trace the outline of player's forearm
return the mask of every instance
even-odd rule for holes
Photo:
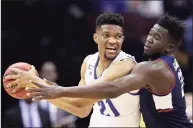
[[[65,98],[61,97],[61,98],[49,100],[48,101],[61,109],[66,111],[81,118],[85,117],[89,114],[88,109],[85,108],[87,107],[86,104],[78,104],[80,103],[82,99],[78,98]],[[33,81],[38,81],[38,82],[43,84],[49,86],[44,80],[38,77],[37,77],[33,79],[35,80]]]
[[[88,116],[88,115],[90,112],[89,108],[85,107],[79,107],[71,103],[70,104],[68,98],[57,98],[59,99],[48,100],[48,101],[61,109],[66,111],[72,114],[81,118],[83,118],[87,116]]]
[[[124,93],[138,89],[142,87],[142,82],[141,84],[140,80],[136,79],[136,76],[134,75],[128,75],[128,76],[115,80],[117,81],[107,82],[103,82],[92,84],[86,86],[80,87],[73,87],[63,88],[61,91],[61,96],[64,97],[77,97],[88,98],[101,99],[114,98]]]

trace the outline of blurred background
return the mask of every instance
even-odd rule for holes
[[[184,88],[187,95],[188,106],[192,106],[192,77],[193,79],[192,62],[193,45],[192,38],[192,0],[168,0],[152,1],[142,0],[140,1],[110,0],[38,0],[1,0],[1,19],[2,65],[1,70],[2,75],[7,68],[12,64],[18,62],[26,62],[34,65],[39,72],[41,76],[56,82],[60,85],[67,86],[73,86],[78,84],[80,77],[80,67],[84,58],[89,54],[97,53],[97,48],[92,36],[95,31],[95,19],[100,13],[107,12],[121,13],[124,17],[125,23],[125,39],[123,47],[123,50],[128,53],[135,56],[137,61],[140,62],[146,60],[143,56],[143,45],[150,28],[155,24],[159,17],[167,12],[180,18],[187,24],[187,31],[181,44],[175,54],[182,69],[185,80],[185,84]],[[28,105],[37,106],[33,108],[40,115],[36,121],[39,125],[47,127],[51,126],[66,127],[74,127],[81,128],[88,127],[89,117],[82,119],[76,117],[53,106],[45,101],[32,103],[30,100],[22,101],[17,100],[9,96],[2,87],[2,125],[7,128],[10,120],[16,124],[15,126],[21,127],[27,125],[21,115],[22,108],[27,104]],[[57,115],[58,111],[60,111],[61,115]]]

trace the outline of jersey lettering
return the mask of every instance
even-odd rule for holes
[[[184,96],[184,78],[181,70],[178,63],[177,64],[177,60],[175,58],[173,65],[176,72],[177,70],[178,76],[178,78],[181,84],[181,92],[183,98]]]
[[[99,100],[98,105],[101,106],[100,113],[101,111],[101,114],[108,116],[112,116],[116,117],[120,115],[116,108],[115,107],[110,99],[106,99],[105,101],[107,102],[100,101]],[[107,112],[107,108],[109,107],[111,111],[111,112],[110,112]],[[111,115],[111,113],[112,112],[114,115]]]

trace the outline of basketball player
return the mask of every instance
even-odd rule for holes
[[[93,37],[94,41],[98,44],[98,52],[94,54],[87,56],[84,61],[81,68],[81,79],[79,83],[80,86],[89,85],[90,83],[105,82],[111,81],[120,78],[129,74],[136,63],[135,58],[132,56],[121,51],[122,44],[124,39],[123,32],[123,17],[117,14],[105,13],[98,16],[96,20],[96,32]],[[133,91],[128,91],[116,98],[110,99],[109,98],[105,99],[101,98],[97,99],[70,98],[62,98],[54,100],[50,100],[50,102],[67,111],[80,117],[86,117],[90,112],[93,106],[93,112],[90,121],[90,127],[139,127],[140,121],[139,100],[138,89]],[[20,83],[18,87],[22,85],[21,81],[26,79],[27,74],[24,73],[25,78],[21,76],[20,78],[13,82],[8,85],[8,87]],[[31,78],[35,81],[43,81],[37,77],[35,79]],[[8,76],[7,79],[15,79],[11,76]],[[29,74],[27,79],[31,79]],[[45,84],[45,82],[42,83]]]
[[[144,54],[150,57],[149,61],[139,63],[135,65],[130,74],[124,77],[111,82],[89,83],[88,85],[80,87],[69,87],[67,88],[59,86],[52,86],[48,87],[38,82],[32,82],[41,88],[32,88],[26,89],[30,91],[29,96],[34,98],[35,100],[46,99],[51,99],[61,97],[78,97],[91,98],[95,99],[102,98],[106,99],[119,97],[120,95],[128,92],[133,90],[140,89],[140,109],[142,113],[145,123],[148,128],[192,128],[192,125],[187,117],[186,112],[186,106],[184,93],[183,89],[184,83],[184,79],[180,68],[173,54],[180,41],[183,37],[185,31],[185,27],[184,23],[175,17],[167,15],[162,16],[150,31],[145,44],[144,49]],[[123,103],[128,102],[126,101],[122,101]]]

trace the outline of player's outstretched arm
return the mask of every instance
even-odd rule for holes
[[[111,98],[115,98],[119,96],[124,93],[128,93],[127,92],[139,89],[150,83],[150,78],[148,74],[149,72],[147,65],[150,64],[147,62],[137,64],[133,69],[132,72],[128,75],[113,81],[109,82],[103,82],[92,84],[82,87],[75,87],[61,88],[61,91],[59,95],[67,97],[76,97],[95,98],[99,98],[104,99]]]
[[[35,82],[33,83],[44,89],[29,89],[29,91],[32,91],[31,96],[35,96],[37,98],[44,98],[42,99],[49,97],[48,93],[53,92],[51,93],[55,92],[55,98],[58,97],[77,97],[88,98],[99,99],[114,98],[124,93],[144,87],[145,85],[149,85],[152,91],[156,93],[160,94],[164,93],[170,89],[173,82],[174,78],[172,74],[169,70],[166,65],[165,65],[160,62],[156,61],[157,62],[143,62],[136,65],[133,69],[130,75],[128,75],[124,77],[111,82],[103,82],[92,84],[82,87],[70,87],[66,88],[59,86],[58,89],[53,89],[46,87],[45,86]]]
[[[58,86],[55,88],[48,87],[36,82],[32,82],[41,88],[35,89],[31,88],[26,90],[31,91],[30,95],[31,97],[35,97],[35,99],[49,99],[61,97],[77,97],[88,98],[99,99],[114,98],[124,93],[134,90],[138,89],[144,86],[146,82],[148,83],[147,77],[148,78],[149,78],[146,72],[147,72],[147,67],[145,63],[140,63],[142,64],[137,64],[133,69],[130,75],[128,75],[122,78],[116,80],[112,82],[103,82],[101,81],[97,83],[93,83],[86,86],[78,87],[64,87]],[[116,73],[123,71],[124,71],[124,67],[118,69],[120,70]],[[50,94],[54,94],[55,95],[50,95]]]

